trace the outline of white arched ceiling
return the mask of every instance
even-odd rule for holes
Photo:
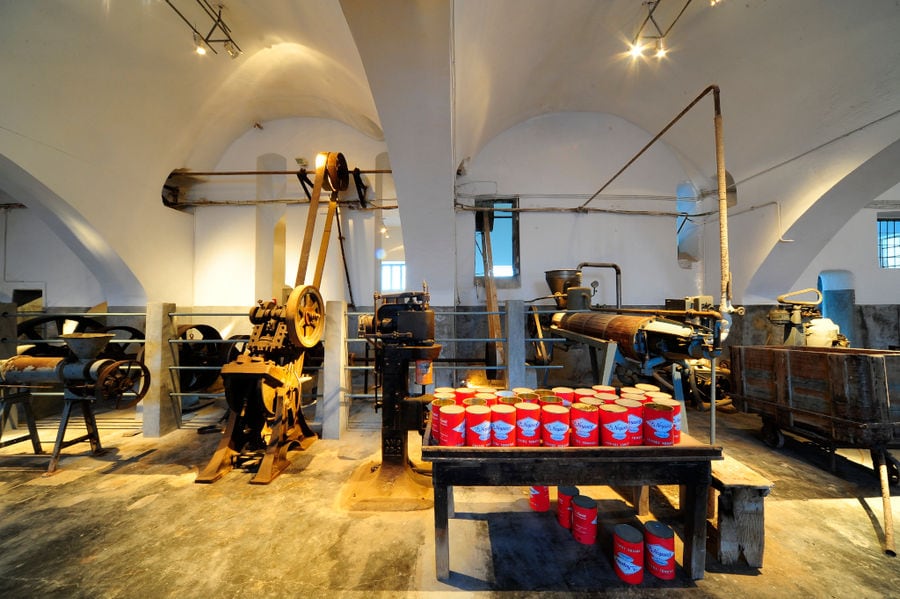
[[[338,120],[378,140],[383,129],[395,178],[412,281],[429,275],[435,264],[421,255],[452,256],[452,231],[436,237],[452,223],[453,178],[458,162],[474,155],[500,133],[543,113],[590,112],[614,115],[653,135],[710,83],[722,89],[726,166],[739,184],[739,202],[782,202],[785,228],[807,208],[808,193],[786,197],[779,186],[767,186],[764,173],[861,128],[886,129],[898,126],[887,116],[900,112],[900,6],[884,0],[724,0],[716,7],[694,0],[668,34],[669,58],[631,62],[621,54],[646,14],[646,3],[630,0],[544,2],[540,0],[305,0],[225,0],[225,18],[244,55],[233,61],[223,53],[198,57],[191,53],[190,30],[162,0],[134,2],[37,0],[0,5],[0,152],[72,206],[128,265],[152,298],[173,299],[191,280],[191,219],[161,207],[158,190],[172,168],[207,169],[243,132],[277,118],[310,116]],[[689,172],[708,178],[714,171],[711,99],[705,99],[663,138]],[[847,173],[900,137],[894,130],[888,142],[873,139],[853,154]],[[685,3],[680,0],[662,0],[656,18],[665,28]],[[798,172],[795,187],[822,185],[816,171]],[[168,241],[151,260],[142,249],[161,239]],[[752,181],[754,194],[741,193],[741,181]],[[171,0],[187,12],[194,0]],[[741,273],[745,282],[757,275],[754,269]]]
[[[784,233],[783,237],[793,241],[785,243],[775,243],[749,283],[747,290],[748,295],[775,297],[790,290],[790,286],[795,282],[817,255],[855,214],[900,182],[900,141],[897,141],[866,161],[844,177],[819,197],[809,209]]]
[[[24,204],[40,215],[40,219],[47,225],[72,252],[78,255],[103,288],[107,304],[114,306],[131,306],[146,304],[147,296],[141,284],[130,269],[112,249],[105,238],[97,231],[75,210],[52,191],[0,154],[0,190]]]

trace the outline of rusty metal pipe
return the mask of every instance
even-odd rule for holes
[[[185,171],[176,173],[176,176],[181,175],[204,176],[243,176],[266,175],[297,175],[300,170],[256,170],[252,171]],[[392,174],[392,169],[359,169],[360,174]]]
[[[614,263],[603,263],[583,262],[578,265],[577,269],[580,271],[585,267],[602,268],[609,268],[614,269],[616,282],[616,308],[621,309],[622,305],[622,275],[620,267]]]

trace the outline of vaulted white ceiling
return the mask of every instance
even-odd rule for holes
[[[68,174],[80,167],[112,185],[121,178],[121,190],[147,187],[130,198],[158,205],[158,189],[172,168],[210,169],[233,141],[258,123],[294,116],[335,119],[387,144],[402,210],[445,216],[450,210],[456,164],[475,155],[499,134],[537,115],[575,110],[613,114],[654,134],[711,83],[721,87],[727,168],[740,183],[859,130],[890,129],[848,158],[848,172],[896,140],[900,87],[900,3],[887,0],[725,0],[712,8],[707,0],[662,0],[654,15],[670,51],[666,59],[631,59],[623,53],[647,15],[647,2],[629,0],[224,0],[224,18],[244,53],[234,61],[224,54],[194,57],[189,28],[164,0],[34,0],[0,4],[0,153],[50,187],[82,188],[80,176]],[[711,98],[705,99],[664,137],[690,172],[709,177],[714,171]],[[89,191],[73,191],[68,198],[100,225],[115,216],[109,205],[92,205]],[[202,32],[209,26],[194,0],[170,0]],[[407,197],[417,197],[417,204],[402,205]]]

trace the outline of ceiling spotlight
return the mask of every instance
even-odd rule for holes
[[[237,58],[242,54],[242,50],[231,34],[231,30],[225,22],[222,15],[224,7],[221,3],[213,5],[212,0],[164,0],[185,24],[191,29],[195,52],[199,55],[204,55],[210,52],[218,54],[215,44],[220,44],[231,58]],[[177,6],[176,2],[189,4],[193,2],[196,6],[193,11],[201,10],[205,17],[200,16],[200,24],[196,24],[185,16]],[[207,30],[204,23],[204,19],[208,19],[209,29]],[[208,31],[205,35],[200,31]]]
[[[643,51],[645,47],[639,40],[631,44],[629,52],[632,58],[637,58],[643,55]]]
[[[203,39],[197,32],[193,32],[193,42],[195,46],[195,53],[202,56],[206,54],[206,50]]]
[[[664,58],[667,54],[667,50],[662,39],[661,38],[656,40],[656,50],[655,57],[658,59]]]
[[[230,40],[224,42],[223,46],[229,56],[233,59],[238,58],[242,53],[240,49],[238,49]]]

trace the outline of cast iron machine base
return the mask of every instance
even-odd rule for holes
[[[427,287],[421,292],[408,292],[375,296],[375,314],[360,317],[360,334],[375,346],[375,371],[381,382],[381,397],[374,406],[382,411],[381,465],[368,464],[354,475],[356,489],[352,494],[356,501],[351,500],[355,509],[395,509],[426,509],[432,506],[430,482],[427,477],[415,471],[410,463],[408,435],[410,431],[418,431],[420,435],[424,435],[428,401],[432,398],[426,394],[410,398],[410,366],[415,364],[416,380],[421,385],[431,384],[431,364],[440,354],[441,346],[434,343],[434,313],[428,305],[429,297]]]
[[[319,343],[324,325],[324,302],[314,286],[299,286],[292,291],[285,305],[277,305],[274,300],[265,303],[261,301],[250,312],[249,318],[254,327],[243,353],[222,368],[226,399],[229,407],[228,423],[213,457],[195,479],[197,483],[213,483],[238,465],[258,463],[259,467],[250,482],[254,484],[268,484],[291,464],[286,455],[293,448],[307,449],[316,439],[316,435],[308,425],[303,414],[300,393],[302,383],[310,378],[302,374],[306,350]]]

